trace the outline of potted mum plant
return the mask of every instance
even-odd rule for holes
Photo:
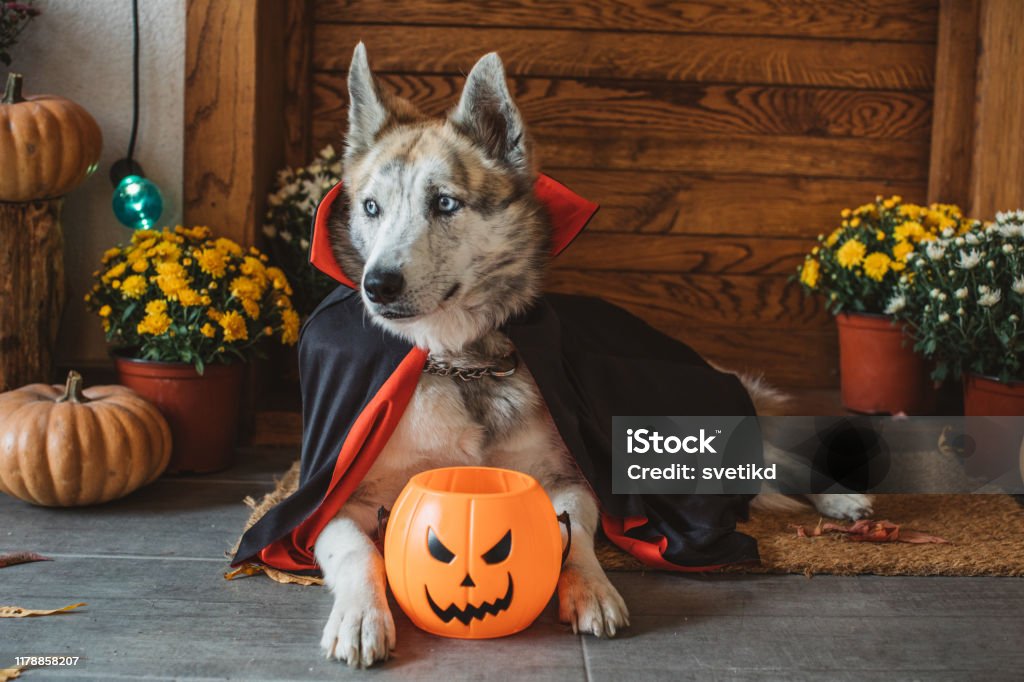
[[[798,268],[798,279],[807,292],[823,295],[829,310],[835,315],[839,336],[841,393],[843,405],[853,411],[867,413],[925,413],[931,410],[935,394],[929,387],[927,363],[913,352],[913,341],[906,335],[902,324],[894,320],[888,304],[900,282],[906,279],[907,260],[941,233],[960,234],[971,225],[955,206],[935,204],[926,207],[903,202],[900,196],[879,197],[874,202],[841,212],[842,223],[827,236],[819,235],[818,242]]]
[[[342,179],[342,159],[329,144],[320,151],[317,158],[307,166],[294,169],[286,168],[278,172],[274,189],[268,196],[263,232],[267,240],[272,262],[283,270],[295,291],[293,298],[296,309],[303,318],[309,315],[324,297],[337,286],[336,282],[311,266],[309,262],[310,234],[317,205],[325,193]]]
[[[1024,210],[996,214],[996,222],[961,234],[948,234],[928,244],[924,253],[915,255],[908,264],[908,276],[892,297],[888,307],[905,321],[917,341],[916,348],[935,363],[933,378],[940,380],[963,375],[965,414],[969,416],[1024,415],[1024,328],[1020,322],[1024,312]]]
[[[94,272],[96,282],[86,297],[87,307],[98,315],[109,342],[113,343],[115,361],[121,382],[156,404],[169,422],[174,440],[169,472],[208,473],[230,466],[237,429],[244,363],[257,353],[260,342],[271,339],[290,346],[298,340],[299,316],[290,303],[291,286],[281,269],[266,266],[267,257],[253,247],[247,251],[229,239],[214,238],[207,227],[136,231],[129,244],[112,248],[103,255],[101,269]]]

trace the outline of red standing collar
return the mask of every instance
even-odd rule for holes
[[[548,210],[553,229],[551,244],[553,255],[557,255],[567,247],[585,226],[598,209],[597,204],[585,199],[546,175],[540,174],[533,188],[537,197]],[[345,274],[335,258],[330,244],[327,227],[333,205],[342,190],[342,183],[337,183],[322,199],[316,211],[310,253],[310,262],[323,273],[351,288],[357,288],[354,282]]]

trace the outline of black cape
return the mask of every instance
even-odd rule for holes
[[[632,314],[597,298],[546,294],[530,311],[508,322],[504,328],[534,378],[562,438],[600,503],[604,533],[614,542],[652,567],[688,571],[706,570],[728,564],[759,560],[755,540],[735,530],[737,521],[746,519],[750,495],[612,495],[611,426],[614,415],[754,415],[752,401],[737,378],[711,368],[693,349],[657,331]],[[317,536],[357,487],[396,426],[421,376],[427,353],[369,323],[358,291],[343,285],[326,298],[305,323],[298,346],[303,405],[303,439],[300,484],[295,493],[276,506],[244,534],[232,564],[253,563],[292,573],[315,574],[317,570],[313,550]],[[338,194],[340,186],[326,196],[317,214],[313,252],[314,263],[349,286],[324,241],[327,207]],[[560,200],[569,191],[557,185]],[[546,201],[553,215],[562,210]]]

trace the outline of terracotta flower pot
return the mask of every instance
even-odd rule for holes
[[[994,378],[968,373],[964,376],[964,415],[969,416],[1024,416],[1024,381],[1012,382],[1001,382]]]
[[[200,375],[191,364],[157,362],[114,356],[120,382],[154,403],[168,421],[172,432],[173,450],[167,473],[210,473],[222,470],[231,465],[237,436],[241,393],[245,365],[237,363],[230,365],[211,364],[205,367],[204,374]]]
[[[869,414],[887,413],[928,414],[934,407],[935,393],[929,378],[929,367],[927,361],[913,351],[913,342],[904,332],[903,326],[894,324],[891,317],[856,313],[843,313],[836,316],[839,338],[841,391],[842,404],[849,410]]]

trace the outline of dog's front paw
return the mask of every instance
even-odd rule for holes
[[[821,514],[832,518],[855,521],[864,518],[870,517],[873,512],[872,499],[870,495],[856,494],[818,494],[807,496]]]
[[[336,601],[324,630],[321,642],[321,648],[327,658],[346,662],[351,667],[366,668],[379,661],[386,660],[395,646],[396,636],[394,621],[388,606],[344,604],[340,601]]]
[[[591,571],[584,570],[568,565],[563,571],[558,583],[559,611],[560,620],[571,625],[574,633],[590,633],[600,637],[614,637],[619,630],[629,625],[628,611],[622,598],[600,568]]]

